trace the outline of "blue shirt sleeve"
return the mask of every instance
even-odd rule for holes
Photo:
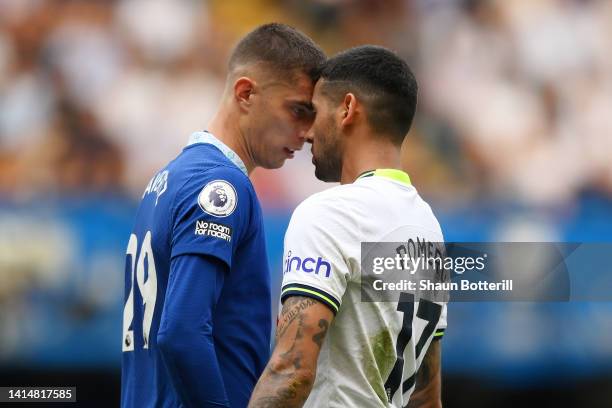
[[[172,232],[172,257],[187,254],[195,254],[206,255],[218,258],[231,268],[235,249],[239,244],[242,238],[246,234],[253,209],[252,199],[253,191],[249,180],[240,170],[223,166],[219,166],[197,175],[188,180],[178,193],[174,204]]]
[[[227,266],[217,258],[197,255],[185,255],[172,258],[167,291],[157,341],[164,363],[174,386],[181,400],[186,407],[229,407],[228,401],[214,346],[213,333],[213,317],[214,309],[220,295]]]

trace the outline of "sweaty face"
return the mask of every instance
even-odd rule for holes
[[[263,81],[252,98],[253,103],[246,126],[253,156],[257,165],[269,169],[279,168],[283,165],[286,159],[293,158],[295,151],[301,149],[305,140],[305,136],[314,119],[311,101],[313,89],[313,83],[306,75],[300,74],[291,82],[286,78],[280,78]]]
[[[326,95],[321,92],[321,81],[319,81],[315,88],[312,102],[316,112],[316,118],[306,137],[307,141],[312,144],[313,163],[315,166],[315,176],[322,181],[331,182],[335,182],[340,181],[342,166],[342,145],[338,125],[336,121],[336,117],[338,106],[334,106],[333,102]]]

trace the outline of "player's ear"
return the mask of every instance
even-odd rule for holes
[[[254,92],[255,86],[255,82],[251,79],[247,77],[240,77],[235,81],[233,89],[234,93],[234,97],[236,101],[237,101],[241,108],[248,109],[252,102],[252,96]]]
[[[357,99],[353,93],[347,93],[344,98],[340,106],[341,126],[348,126],[355,123],[356,118],[357,114],[358,103]]]

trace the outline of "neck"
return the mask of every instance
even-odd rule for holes
[[[359,175],[367,171],[382,168],[386,168],[401,169],[401,162],[400,149],[382,137],[374,137],[366,136],[362,137],[351,138],[350,147],[347,145],[343,157],[343,163],[340,184],[346,184],[353,183]]]
[[[239,125],[239,118],[237,114],[227,107],[227,105],[223,105],[208,124],[207,130],[236,153],[244,163],[247,169],[249,176],[256,166],[255,161],[246,139]]]

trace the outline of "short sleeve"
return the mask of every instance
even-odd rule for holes
[[[441,339],[444,335],[447,325],[447,303],[442,304],[442,310],[434,335],[434,339]]]
[[[325,202],[309,199],[295,209],[285,236],[283,271],[283,283],[281,293],[281,303],[289,296],[304,296],[314,298],[326,305],[336,314],[341,306],[341,301],[350,278],[350,269],[345,252],[344,246],[351,242],[348,233],[347,226],[339,206],[334,206],[332,202]]]
[[[235,250],[249,225],[252,209],[252,191],[250,187],[248,178],[237,169],[221,166],[194,176],[186,182],[177,195],[175,205],[171,237],[172,257],[187,254],[206,255],[216,257],[231,267]]]

